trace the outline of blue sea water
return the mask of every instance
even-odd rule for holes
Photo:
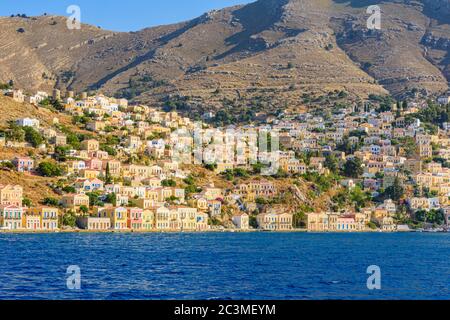
[[[406,233],[389,234],[383,233],[357,234],[255,233],[139,234],[61,234],[0,234],[0,299],[275,299],[450,299],[450,234]],[[367,268],[372,264],[381,268],[381,290],[371,290],[367,289]],[[72,265],[79,266],[81,274],[81,290],[67,289],[67,268]]]

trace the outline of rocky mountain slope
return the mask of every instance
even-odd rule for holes
[[[334,90],[345,90],[355,97],[363,97],[370,93],[402,95],[414,91],[430,94],[447,90],[450,77],[450,0],[399,0],[379,1],[357,0],[260,0],[247,5],[231,7],[207,13],[194,20],[172,25],[146,29],[131,33],[117,33],[86,25],[79,30],[67,30],[64,17],[46,16],[28,18],[14,17],[0,18],[0,82],[13,79],[16,84],[29,90],[58,88],[76,90],[97,89],[108,94],[117,94],[143,102],[163,102],[169,100],[180,100],[186,108],[240,108],[250,105],[262,108],[273,108],[282,106],[301,107],[304,93],[319,94]],[[381,30],[368,30],[366,22],[370,15],[365,11],[371,4],[378,4],[382,11]]]

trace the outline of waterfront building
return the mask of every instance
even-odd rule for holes
[[[39,216],[40,218],[40,224],[41,230],[45,230],[49,231],[56,230],[58,229],[58,225],[59,209],[57,208],[49,207],[46,206],[42,207],[36,207],[28,208],[27,210],[27,214],[29,213],[30,215],[35,216]]]
[[[77,224],[79,228],[87,230],[96,231],[106,231],[111,229],[111,220],[109,217],[91,216],[84,216],[82,217],[77,217]]]
[[[40,214],[31,212],[30,213],[27,209],[23,216],[23,227],[28,230],[34,231],[38,231],[42,229],[41,226],[41,218]]]
[[[142,217],[143,211],[143,209],[139,208],[128,208],[127,225],[128,228],[134,230],[138,230],[142,229],[143,223]]]
[[[237,214],[236,214],[232,217],[232,221],[234,225],[235,225],[237,229],[246,230],[250,229],[249,228],[249,218],[248,214],[242,212]]]
[[[142,212],[142,229],[146,231],[154,230],[155,228],[155,214],[153,210],[149,209],[144,209]]]
[[[111,228],[115,230],[124,230],[128,229],[128,212],[127,208],[123,207],[109,207],[111,208],[106,208],[107,215],[110,219],[111,224]]]
[[[0,206],[0,227],[6,229],[12,230],[16,230],[23,229],[23,209],[24,208],[13,205],[9,205],[5,206]]]
[[[258,228],[263,230],[272,231],[287,231],[293,229],[293,215],[289,213],[280,213],[269,212],[263,213],[258,215],[256,219],[257,219]]]

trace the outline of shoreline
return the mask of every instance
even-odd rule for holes
[[[220,233],[295,233],[324,234],[353,234],[376,233],[390,234],[397,233],[449,233],[449,231],[419,231],[415,230],[401,231],[381,231],[377,230],[357,231],[325,231],[321,232],[317,231],[310,231],[303,229],[273,231],[261,230],[229,230],[226,229],[222,230],[208,230],[204,231],[188,230],[184,231],[176,230],[167,230],[163,231],[153,230],[148,231],[136,230],[58,230],[54,231],[38,230],[0,230],[0,234],[56,234],[60,233],[89,234],[166,234],[184,234],[182,233],[195,234]]]

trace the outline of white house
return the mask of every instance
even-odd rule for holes
[[[39,120],[30,118],[24,118],[16,120],[16,124],[23,127],[32,127],[38,129],[40,125],[40,124]]]
[[[237,229],[246,230],[250,229],[249,228],[249,216],[245,213],[240,213],[233,216],[232,219],[233,224],[235,225]]]
[[[442,96],[437,99],[437,102],[442,105],[445,105],[450,103],[450,94],[449,94]]]

